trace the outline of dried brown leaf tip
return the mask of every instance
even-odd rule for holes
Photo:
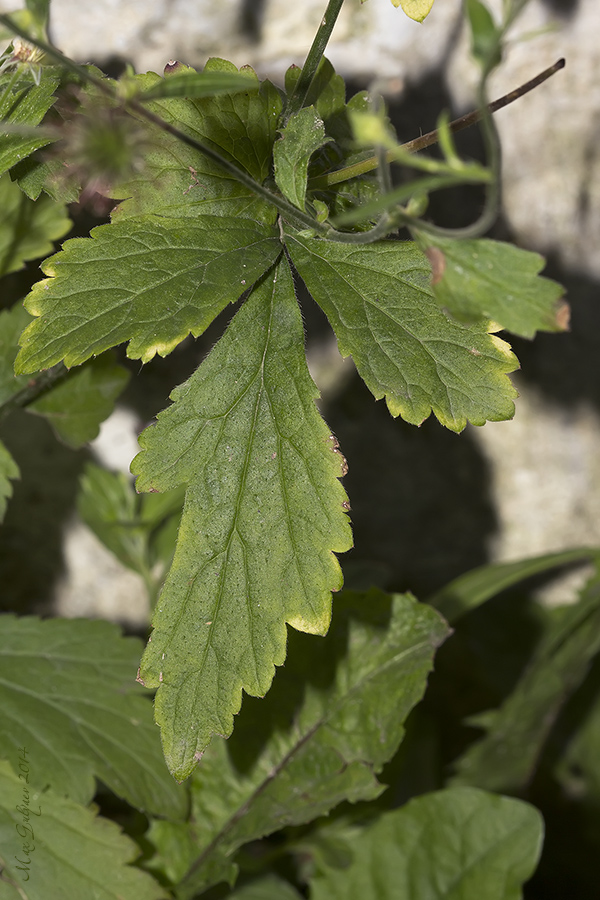
[[[568,331],[570,326],[570,305],[564,300],[560,302],[560,303],[557,309],[556,316],[556,324],[561,331]]]
[[[165,65],[164,70],[164,75],[172,74],[182,68],[182,63],[177,60],[169,60],[167,64]]]
[[[343,477],[347,474],[348,470],[348,466],[347,462],[345,458],[342,454],[340,448],[339,442],[334,434],[330,434],[329,439],[332,444],[332,448],[333,452],[339,455],[341,463],[341,477]]]
[[[431,281],[432,285],[437,284],[442,278],[444,274],[446,266],[446,259],[444,253],[439,248],[433,247],[428,247],[425,252],[432,268],[432,277]]]

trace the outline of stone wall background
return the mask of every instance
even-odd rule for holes
[[[344,564],[353,581],[373,577],[390,587],[426,593],[473,565],[492,559],[512,559],[583,544],[600,544],[600,312],[600,149],[600,85],[596,75],[599,58],[600,6],[596,0],[532,0],[514,30],[508,57],[492,83],[492,97],[506,93],[564,55],[568,66],[552,80],[496,116],[504,147],[504,216],[498,233],[549,256],[548,274],[567,284],[573,315],[570,335],[542,335],[533,343],[512,341],[523,367],[514,379],[520,392],[515,419],[452,435],[430,421],[418,430],[392,419],[339,361],[318,313],[308,303],[306,315],[313,374],[324,391],[323,412],[339,437],[351,467],[346,485],[353,505],[356,547]],[[279,81],[290,62],[302,62],[326,0],[219,0],[97,0],[93,5],[67,0],[52,0],[51,34],[56,45],[77,60],[102,64],[116,57],[133,62],[138,71],[160,71],[171,57],[200,67],[210,55],[221,55]],[[460,15],[461,0],[439,0],[422,26],[410,21],[387,0],[347,0],[327,56],[359,90],[375,80],[389,80],[391,103],[409,137],[432,128],[438,111],[450,102],[456,115],[472,105],[474,70],[468,59]],[[61,576],[54,591],[59,612],[69,615],[96,614],[139,623],[146,616],[141,586],[93,545],[98,542],[70,520]],[[103,429],[93,451],[126,471],[134,451],[134,431],[164,403],[173,381],[160,391],[158,407],[141,410],[138,387],[125,397],[127,403]],[[179,357],[183,369],[197,363],[207,345],[200,342]],[[569,599],[571,582],[556,586],[552,600]],[[2,12],[14,5],[0,0]],[[477,133],[469,139],[477,152]],[[172,377],[179,363],[166,371]],[[502,0],[489,0],[498,9]]]

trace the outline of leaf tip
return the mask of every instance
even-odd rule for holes
[[[561,331],[568,331],[570,328],[570,306],[566,301],[562,300],[559,303],[556,313],[555,319],[557,327]]]

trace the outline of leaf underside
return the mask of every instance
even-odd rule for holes
[[[345,552],[351,545],[347,498],[339,480],[346,465],[314,402],[318,394],[306,367],[301,319],[287,262],[283,261],[267,275],[238,312],[223,337],[191,379],[172,393],[173,405],[139,438],[143,451],[131,464],[140,490],[167,490],[185,482],[188,486],[176,555],[153,619],[154,630],[142,661],[140,676],[145,685],[158,687],[155,709],[169,768],[179,780],[188,776],[213,734],[230,735],[243,690],[257,696],[267,692],[276,666],[285,661],[286,622],[300,630],[325,634],[331,615],[331,591],[341,588],[341,573],[333,552]]]

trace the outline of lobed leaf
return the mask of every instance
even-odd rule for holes
[[[37,282],[24,305],[36,318],[24,332],[15,370],[19,373],[45,369],[64,359],[66,367],[77,365],[115,345],[129,340],[128,356],[147,362],[157,354],[165,356],[190,333],[198,337],[222,309],[245,292],[276,259],[281,247],[274,228],[248,220],[209,216],[192,219],[171,219],[150,215],[92,229],[91,238],[77,238],[66,242],[62,251],[43,263],[42,270],[52,278]]]
[[[352,864],[344,868],[324,866],[311,882],[310,899],[315,900],[428,900],[517,900],[522,896],[521,886],[534,872],[540,853],[543,836],[543,823],[540,813],[532,806],[519,800],[493,795],[471,788],[456,788],[426,794],[411,800],[401,808],[384,814],[373,824],[359,830],[354,841],[354,858]]]
[[[0,701],[6,726],[0,734],[0,754],[12,762],[16,760],[18,747],[27,747],[31,757],[31,785],[40,790],[50,786],[55,793],[69,796],[76,801],[87,804],[94,794],[94,777],[99,778],[117,794],[138,808],[176,818],[185,815],[187,804],[186,793],[174,783],[164,764],[157,732],[152,720],[151,705],[135,683],[135,670],[141,649],[138,639],[121,637],[116,626],[104,621],[53,619],[43,621],[37,618],[2,615],[0,619],[2,638],[0,649]]]
[[[230,735],[243,690],[255,695],[266,694],[277,666],[285,659],[286,622],[301,630],[325,634],[330,621],[331,591],[341,588],[341,573],[333,552],[343,552],[351,546],[346,496],[338,480],[344,473],[344,460],[313,402],[318,393],[308,373],[304,352],[302,324],[288,265],[284,260],[259,285],[234,318],[224,336],[190,380],[172,393],[173,405],[139,438],[143,451],[131,465],[141,491],[163,491],[188,484],[176,555],[153,618],[154,630],[141,664],[141,682],[158,688],[155,709],[168,765],[177,779],[188,777],[213,734]]]
[[[561,285],[538,275],[545,262],[540,255],[506,243],[486,239],[461,241],[426,236],[427,253],[433,268],[432,288],[438,302],[461,321],[493,320],[500,327],[520,336],[531,338],[540,330],[555,332],[567,330],[569,308],[562,298],[564,291]]]
[[[407,594],[390,597],[374,589],[366,594],[343,593],[337,598],[331,627],[325,639],[291,633],[287,664],[278,671],[274,684],[264,701],[246,699],[230,740],[213,739],[192,779],[193,815],[197,859],[177,891],[185,899],[219,880],[229,880],[233,854],[238,847],[284,827],[308,822],[326,813],[343,800],[356,801],[376,798],[384,789],[375,776],[395,752],[404,735],[404,721],[424,693],[435,650],[449,633],[439,616]]]
[[[10,481],[20,478],[20,473],[19,468],[8,450],[2,441],[0,441],[0,523],[3,520],[7,506],[7,502],[12,495],[13,490]]]
[[[453,780],[454,784],[472,784],[492,790],[515,791],[522,789],[531,777],[552,727],[566,700],[580,684],[587,673],[592,659],[600,650],[600,579],[597,574],[583,590],[579,604],[554,612],[554,621],[531,663],[513,692],[499,710],[487,712],[471,718],[469,723],[486,728],[486,735],[468,748],[456,764],[457,774]]]
[[[476,425],[511,418],[514,413],[513,399],[516,393],[505,373],[517,368],[517,361],[507,344],[488,332],[485,325],[465,326],[448,319],[435,303],[429,284],[429,266],[423,254],[410,242],[388,241],[365,245],[337,243],[289,233],[287,240],[291,258],[314,298],[324,310],[336,334],[342,356],[352,355],[359,374],[377,399],[385,397],[391,414],[420,425],[433,411],[442,424],[454,431],[461,431],[469,421]]]
[[[97,900],[161,900],[169,895],[149,874],[128,865],[139,853],[137,846],[110,820],[95,816],[94,811],[50,791],[33,789],[15,775],[7,761],[0,760],[0,861],[4,877],[8,877],[18,889],[16,896],[23,900],[64,900],[68,898],[93,898]],[[27,753],[32,770],[43,758],[43,747],[36,753]],[[20,758],[14,750],[15,761]]]
[[[0,208],[2,212],[0,223],[0,276],[22,269],[27,261],[37,259],[54,251],[53,242],[64,236],[71,228],[71,223],[64,205],[56,203],[46,196],[42,197],[35,203],[28,199],[15,183],[11,181],[7,173],[0,177]]]

